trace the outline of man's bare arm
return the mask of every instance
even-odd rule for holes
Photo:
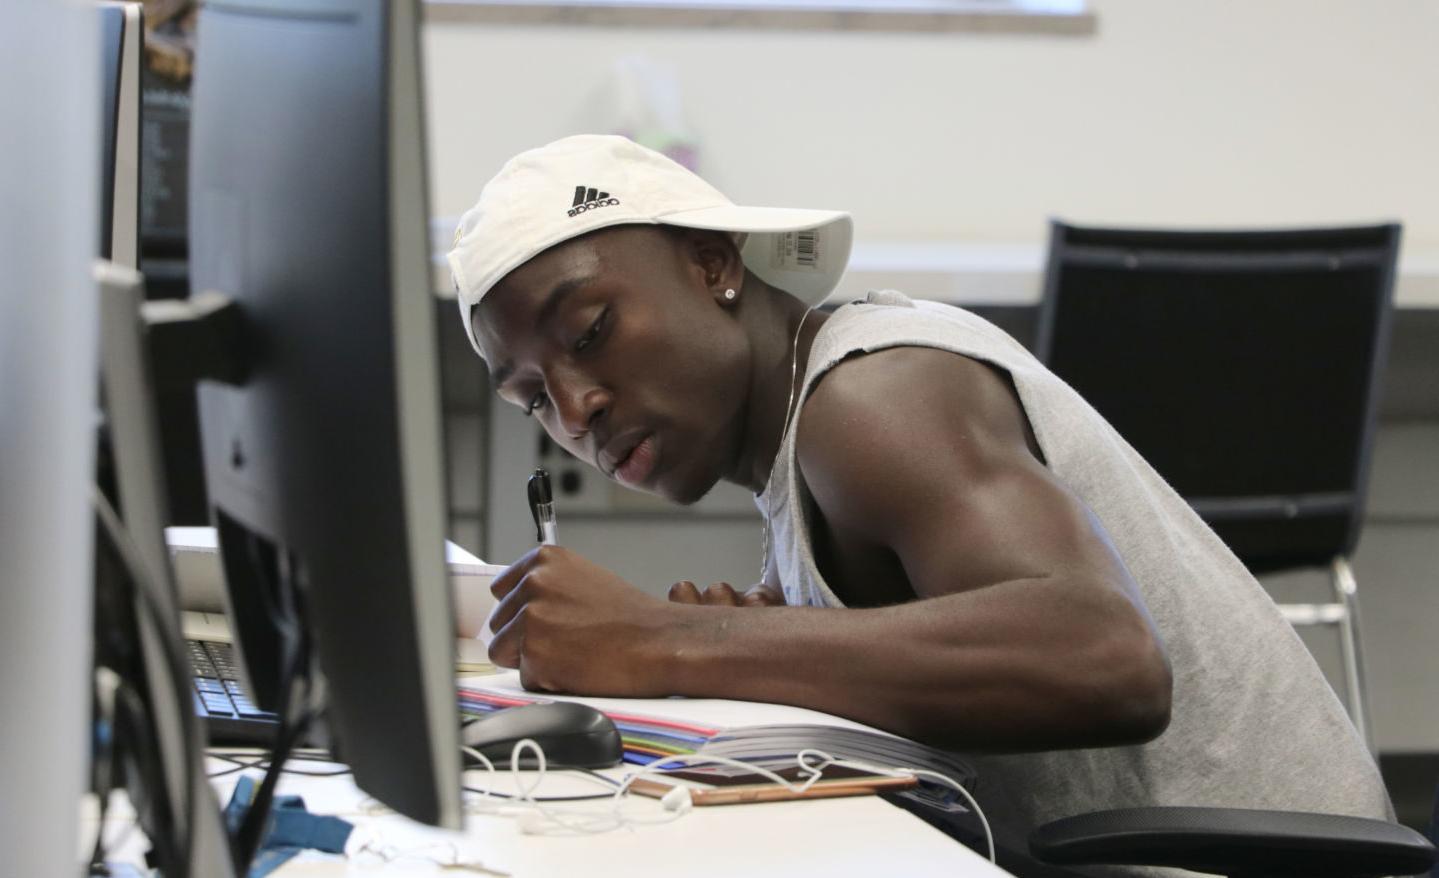
[[[800,466],[833,541],[862,542],[895,552],[907,581],[896,586],[924,599],[872,610],[772,609],[731,619],[692,619],[675,661],[674,691],[806,704],[931,741],[974,749],[1013,750],[1126,743],[1152,738],[1167,725],[1171,679],[1166,659],[1134,583],[1096,519],[1036,458],[1027,423],[1007,379],[983,364],[947,353],[906,347],[844,362],[822,381],[803,410],[798,433]]]

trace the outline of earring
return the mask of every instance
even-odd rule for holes
[[[732,288],[725,289],[724,296],[725,300],[732,302],[737,298],[737,292]]]

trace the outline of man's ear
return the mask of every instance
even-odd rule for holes
[[[729,233],[710,230],[686,230],[685,237],[686,253],[690,262],[699,270],[705,286],[722,304],[731,305],[736,303],[744,282],[745,268],[736,241]]]

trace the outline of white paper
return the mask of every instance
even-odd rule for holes
[[[679,697],[648,699],[581,697],[529,692],[520,685],[518,670],[506,672],[473,680],[474,687],[531,699],[566,700],[584,703],[606,712],[628,713],[666,719],[719,729],[767,725],[796,725],[809,724],[865,731],[886,736],[890,733],[843,718],[799,707],[766,703],[716,699],[699,699]]]

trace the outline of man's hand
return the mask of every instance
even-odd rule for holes
[[[489,659],[498,666],[519,669],[523,686],[532,690],[640,697],[668,694],[660,681],[666,657],[660,637],[674,632],[676,608],[645,593],[616,575],[564,547],[545,545],[530,552],[497,576],[490,587],[498,601],[489,622],[496,635],[489,647]]]
[[[763,583],[753,586],[741,596],[728,582],[715,582],[701,592],[692,581],[685,580],[673,584],[669,589],[668,597],[671,602],[682,604],[735,607],[752,607],[785,606],[784,596]]]

